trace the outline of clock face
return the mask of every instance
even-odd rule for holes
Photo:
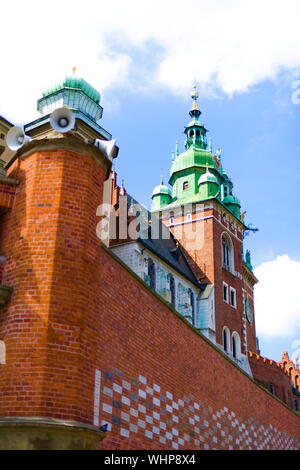
[[[252,324],[253,322],[253,314],[251,305],[248,299],[246,299],[245,302],[245,309],[246,317],[249,323]]]

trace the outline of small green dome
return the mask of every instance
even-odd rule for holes
[[[153,197],[157,195],[164,194],[170,196],[171,196],[171,191],[166,185],[162,184],[161,184],[157,186],[153,189],[152,196]]]
[[[79,90],[83,92],[96,103],[100,103],[101,96],[99,92],[83,79],[75,76],[71,76],[63,78],[65,79],[59,81],[51,87],[43,92],[43,97],[45,97],[59,91],[60,90],[66,88],[70,89]]]
[[[199,177],[198,185],[200,185],[204,183],[210,182],[211,183],[219,184],[217,177],[214,175],[208,170],[209,171],[207,171],[201,175],[200,179]]]
[[[229,195],[225,197],[223,201],[225,205],[226,204],[236,205],[240,207],[241,207],[241,206],[240,202],[238,198],[232,195]]]

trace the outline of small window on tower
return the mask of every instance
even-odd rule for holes
[[[192,220],[192,216],[190,213],[186,215],[186,221],[188,222]]]
[[[186,180],[183,184],[183,189],[184,191],[189,189],[189,182],[187,181]]]
[[[223,300],[228,303],[229,299],[228,298],[228,285],[225,283],[223,283]]]
[[[236,290],[234,288],[230,287],[230,305],[235,308],[236,308],[237,304],[236,306]]]
[[[270,383],[269,385],[269,389],[272,394],[275,395],[275,388],[274,384]]]
[[[231,272],[233,269],[234,264],[233,261],[233,250],[232,243],[228,235],[224,233],[222,236],[222,260],[223,268]]]

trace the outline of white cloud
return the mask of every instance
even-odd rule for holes
[[[109,87],[126,86],[137,89],[164,86],[176,93],[186,93],[192,82],[195,70],[205,92],[219,90],[228,94],[243,91],[265,79],[275,79],[281,70],[293,70],[300,66],[300,38],[299,31],[300,4],[298,0],[286,0],[283,5],[282,0],[191,0],[187,3],[180,0],[153,0],[149,2],[138,0],[113,0],[109,1],[93,0],[66,2],[54,0],[45,8],[42,2],[28,0],[24,1],[7,2],[1,6],[1,45],[0,112],[12,119],[21,121],[28,118],[44,84],[53,81],[69,72],[74,64],[78,66],[78,74],[82,75],[101,91]],[[160,52],[149,61],[154,44]],[[145,61],[140,59],[146,53]]]
[[[293,260],[287,255],[282,255],[272,261],[263,263],[253,271],[260,281],[255,288],[256,326],[257,334],[267,338],[274,337],[284,337],[300,335],[300,297],[299,293],[300,285],[300,262]]]

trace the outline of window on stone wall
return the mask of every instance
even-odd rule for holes
[[[154,262],[150,259],[148,261],[148,271],[150,287],[154,290],[156,290],[156,279],[155,266]]]
[[[192,323],[194,326],[195,322],[195,313],[194,298],[194,294],[190,288],[188,291],[188,293],[190,301],[191,308],[192,312]]]
[[[183,184],[183,189],[184,191],[189,189],[189,182],[187,181],[186,180]]]
[[[171,298],[171,303],[173,307],[174,309],[175,307],[175,300],[176,296],[175,289],[175,280],[173,275],[172,274],[168,274],[169,286],[170,286]]]

